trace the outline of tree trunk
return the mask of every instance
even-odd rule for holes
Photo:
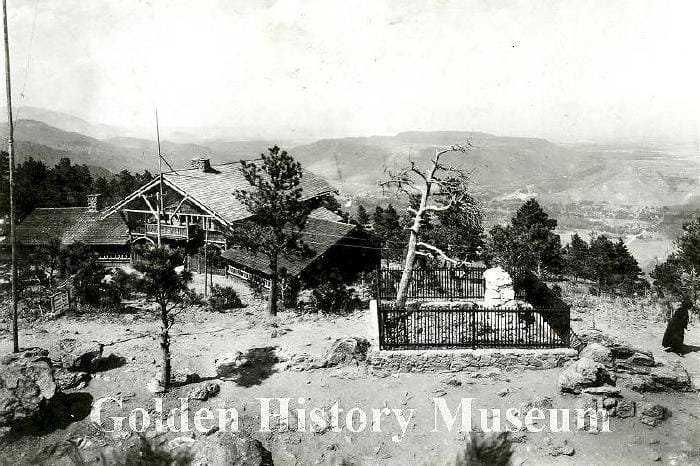
[[[418,233],[420,230],[424,214],[430,193],[431,187],[430,182],[428,182],[425,189],[422,194],[419,206],[415,214],[413,224],[409,230],[410,234],[404,266],[404,268],[399,286],[395,303],[395,307],[399,309],[404,307],[407,299],[408,289],[410,285],[416,257],[416,249],[418,241]]]
[[[170,386],[171,376],[171,369],[170,346],[169,333],[168,326],[169,326],[166,306],[161,304],[161,323],[162,327],[161,332],[161,340],[160,344],[162,352],[162,364],[161,383],[164,389],[168,390]]]
[[[270,285],[269,306],[268,308],[270,315],[275,316],[277,315],[278,302],[278,257],[275,253],[270,259],[270,266],[271,274]]]
[[[405,306],[407,298],[408,289],[410,285],[415,262],[416,255],[417,235],[415,231],[410,230],[410,234],[404,266],[395,303],[395,307],[399,309]]]

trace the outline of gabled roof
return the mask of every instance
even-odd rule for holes
[[[303,242],[312,250],[312,256],[301,259],[291,260],[283,256],[279,260],[279,267],[286,269],[289,274],[296,276],[332,247],[350,234],[357,227],[354,225],[315,218],[310,216],[307,221],[302,237]],[[236,263],[268,275],[271,273],[267,258],[261,254],[254,254],[244,248],[230,248],[221,253],[222,257]]]
[[[37,208],[17,226],[17,241],[26,245],[45,245],[57,238],[64,246],[78,242],[90,245],[125,245],[129,239],[128,229],[118,212],[102,219],[102,212],[92,211],[85,207],[73,207],[69,208]]]
[[[310,213],[308,217],[325,220],[337,222],[342,222],[343,218],[339,215],[335,213],[324,207],[319,207]]]
[[[233,194],[238,190],[244,190],[252,188],[243,175],[240,162],[217,165],[212,165],[210,170],[202,171],[196,168],[180,170],[163,173],[164,184],[183,194],[189,196],[192,202],[229,225],[250,216],[248,210]],[[306,170],[302,170],[301,185],[304,199],[310,199],[325,194],[336,192],[334,188],[323,179]],[[158,176],[155,179],[130,196],[104,211],[108,215],[120,209],[146,191],[158,185]],[[250,163],[262,163],[258,160]]]

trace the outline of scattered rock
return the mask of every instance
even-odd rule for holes
[[[360,337],[337,338],[331,345],[327,351],[325,357],[325,364],[327,367],[345,364],[349,364],[355,361],[359,362],[365,360],[367,355],[367,350],[371,344],[366,338]]]
[[[182,385],[199,382],[202,378],[197,373],[186,368],[173,371],[171,375],[171,380],[172,384],[177,385]]]
[[[40,412],[59,390],[54,380],[50,359],[46,356],[47,352],[36,349],[32,349],[26,352],[8,355],[2,358],[0,365],[0,428],[10,428],[17,423],[28,419]]]
[[[553,401],[551,397],[545,396],[537,396],[525,402],[521,406],[521,412],[526,412],[532,409],[539,409],[544,410],[553,408]]]
[[[211,466],[240,465],[251,466],[273,466],[271,453],[257,440],[240,433],[218,431],[209,435],[200,437],[196,440],[186,441],[172,447],[171,451],[175,453],[184,451],[190,455],[190,464],[205,464]]]
[[[577,399],[575,404],[578,409],[589,410],[597,411],[598,409],[602,409],[602,400],[596,397],[587,395],[585,394]]]
[[[96,342],[81,342],[75,339],[69,338],[65,338],[58,341],[55,351],[51,351],[60,362],[60,366],[67,370],[78,371],[91,372],[94,360],[102,356],[103,352],[103,345]]]
[[[599,343],[593,342],[587,345],[580,353],[580,357],[585,357],[597,362],[604,364],[611,364],[613,359],[612,358],[612,351],[607,347]]]
[[[84,372],[73,372],[61,367],[54,368],[53,374],[55,382],[58,388],[63,391],[71,389],[80,389],[86,387],[91,379],[91,374]]]
[[[601,386],[607,383],[614,385],[615,383],[612,377],[601,363],[592,360],[588,358],[581,358],[569,366],[560,374],[558,381],[560,388],[562,392],[579,394],[584,388]]]
[[[161,383],[160,380],[156,379],[152,379],[147,383],[146,387],[149,392],[154,394],[158,393],[162,393],[165,391],[164,388]]]
[[[0,364],[4,365],[8,365],[14,361],[19,359],[40,358],[47,358],[49,354],[49,351],[41,348],[34,347],[32,348],[23,349],[20,353],[11,353],[4,355],[0,359]]]
[[[623,386],[630,389],[640,393],[651,392],[657,391],[657,387],[652,378],[648,375],[634,375],[629,377],[625,377],[623,382]]]
[[[549,455],[554,457],[561,456],[573,456],[575,453],[575,449],[569,445],[567,440],[564,440],[563,443],[554,444],[551,438],[548,438],[546,442],[549,446]]]
[[[605,409],[609,411],[611,409],[616,407],[617,405],[618,400],[614,398],[604,398],[602,404]]]
[[[610,397],[617,397],[621,396],[620,393],[620,389],[618,388],[607,385],[605,385],[598,387],[591,387],[583,389],[582,392],[586,394],[592,395],[596,395]]]
[[[209,381],[191,391],[188,396],[190,399],[194,399],[198,400],[205,401],[210,398],[216,396],[220,391],[220,386],[217,382]]]
[[[693,388],[689,374],[680,364],[674,364],[672,365],[664,365],[651,368],[647,374],[633,374],[627,377],[624,383],[625,386],[640,393],[653,392],[660,392],[672,390],[683,391],[689,391]]]
[[[652,354],[648,353],[636,352],[626,360],[627,363],[634,366],[644,366],[651,367],[655,366],[655,362]]]
[[[634,401],[626,400],[618,400],[616,408],[616,413],[618,417],[622,418],[635,417],[635,411],[636,405]]]
[[[224,379],[234,378],[238,372],[238,368],[247,363],[247,357],[246,359],[240,351],[231,357],[225,357],[216,362],[216,373],[217,377]]]
[[[575,450],[573,447],[566,445],[562,446],[558,446],[554,447],[550,450],[550,455],[555,457],[560,456],[572,456],[575,454]]]
[[[286,361],[287,363],[284,367],[285,370],[300,371],[305,371],[319,368],[323,366],[317,362],[316,359],[307,353],[302,353],[298,354],[292,354],[289,356],[278,356],[279,361]],[[280,352],[276,350],[276,354],[280,355]]]
[[[106,356],[99,356],[93,359],[87,368],[88,372],[92,373],[105,371],[120,367],[126,364],[126,358],[125,358],[112,353]]]
[[[458,378],[454,376],[450,376],[442,380],[443,383],[450,386],[457,387],[461,386],[462,385],[462,381]]]
[[[656,367],[651,370],[650,375],[652,380],[657,386],[680,391],[687,391],[692,389],[691,379],[687,371],[679,364],[672,365]]]
[[[496,393],[496,394],[501,397],[504,397],[510,393],[510,391],[508,388],[504,388],[500,390]]]
[[[587,344],[598,343],[610,349],[612,358],[615,359],[624,359],[629,358],[636,353],[644,354],[653,358],[652,353],[631,346],[618,338],[612,337],[603,333],[597,329],[585,329],[577,333],[578,337]]]
[[[639,417],[641,422],[649,426],[654,427],[662,423],[670,415],[670,411],[662,405],[649,403],[639,403],[638,408]]]

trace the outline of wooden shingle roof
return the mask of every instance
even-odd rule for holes
[[[69,208],[37,208],[17,226],[17,234],[18,242],[27,245],[45,245],[57,238],[64,246],[79,242],[89,245],[125,245],[129,239],[128,229],[118,212],[102,219],[102,212],[89,210],[88,207],[73,207]]]
[[[242,174],[240,162],[217,165],[212,165],[210,171],[204,172],[198,169],[179,170],[162,174],[165,181],[172,184],[231,224],[242,219],[248,218],[250,214],[247,209],[235,196],[235,191],[250,189],[250,185]],[[326,180],[306,170],[303,170],[301,185],[304,199],[309,199],[337,191]]]
[[[281,256],[279,260],[279,267],[286,269],[288,273],[295,276],[305,269],[318,258],[352,232],[357,226],[349,224],[309,217],[301,238],[312,251],[312,256],[301,259],[291,259]],[[254,254],[244,248],[231,248],[222,252],[222,257],[233,262],[268,275],[271,273],[268,260],[263,254]]]

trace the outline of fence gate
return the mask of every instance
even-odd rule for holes
[[[56,288],[56,292],[50,296],[51,313],[55,315],[60,315],[71,309],[72,305],[72,298],[71,289],[72,281],[71,279],[67,279]]]
[[[52,314],[57,315],[62,314],[71,309],[71,295],[69,287],[65,287],[65,288],[58,291],[50,296],[51,310]]]

